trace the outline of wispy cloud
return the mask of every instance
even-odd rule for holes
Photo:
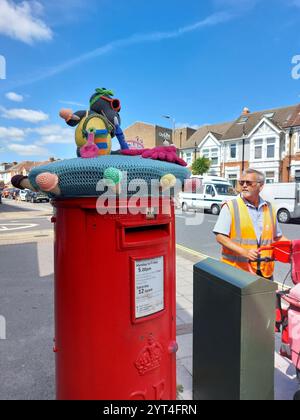
[[[1,116],[6,119],[21,120],[28,122],[35,123],[37,123],[48,120],[49,116],[43,112],[29,109],[7,109],[1,106],[0,107]]]
[[[13,139],[16,141],[21,141],[25,138],[26,134],[24,130],[14,127],[0,127],[0,139]]]
[[[6,147],[7,151],[13,152],[19,155],[24,156],[33,156],[37,157],[46,156],[50,156],[50,152],[47,149],[34,144],[21,145],[19,144],[11,144]]]
[[[5,94],[6,98],[10,100],[10,101],[17,102],[23,102],[24,98],[23,96],[14,92],[9,92]]]
[[[41,4],[36,1],[25,1],[17,3],[11,0],[0,0],[0,7],[1,11],[0,18],[0,33],[12,38],[28,44],[32,44],[36,41],[47,41],[52,39],[53,34],[50,28],[38,17],[41,12],[42,8]]]
[[[83,108],[87,107],[87,104],[83,104],[78,102],[73,101],[59,100],[59,103],[72,106],[85,107]]]
[[[75,143],[74,134],[74,129],[67,127],[63,127],[57,124],[50,124],[39,127],[33,128],[24,128],[8,127],[0,126],[0,140],[6,140],[25,141],[30,139],[37,138],[34,142],[35,145],[42,146],[46,144],[70,144]]]
[[[68,127],[63,127],[57,124],[50,124],[39,127],[32,128],[0,127],[0,146],[3,152],[13,152],[21,156],[50,156],[50,153],[46,145],[69,144],[74,144],[75,149],[74,130]]]
[[[26,85],[47,79],[85,62],[105,55],[114,51],[120,49],[134,45],[158,42],[170,39],[176,39],[186,34],[194,32],[207,27],[211,27],[228,22],[237,16],[233,12],[220,11],[209,16],[204,19],[189,25],[184,26],[171,31],[134,34],[129,37],[110,42],[98,48],[50,68],[44,70],[32,77],[14,84],[14,87]]]
[[[47,144],[70,144],[75,143],[74,136],[74,129],[67,127],[63,127],[59,125],[48,125],[43,127],[31,128],[27,129],[26,132],[28,134],[34,133],[40,136],[39,140],[35,144],[40,146]]]

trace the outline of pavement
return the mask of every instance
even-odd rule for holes
[[[49,229],[43,229],[39,231],[13,232],[4,234],[0,232],[0,263],[6,260],[7,266],[0,279],[0,285],[2,292],[0,298],[0,312],[14,308],[8,318],[8,335],[7,340],[0,340],[0,367],[2,379],[0,383],[0,400],[49,400],[54,399],[54,357],[52,352],[53,322],[52,308],[53,302],[53,231]],[[198,252],[177,245],[177,340],[179,347],[177,355],[177,385],[181,385],[182,391],[179,395],[180,400],[192,400],[193,396],[192,387],[192,379],[193,371],[192,364],[193,352],[192,339],[193,317],[193,265],[206,257]],[[292,400],[294,394],[298,389],[298,384],[295,369],[291,362],[279,355],[278,350],[281,338],[276,337],[276,346],[274,376],[275,380],[275,400]],[[28,211],[12,212],[11,217],[0,209],[0,220],[27,220],[29,216]],[[29,217],[50,217],[49,206],[38,212],[35,206]]]
[[[192,383],[193,377],[193,336],[192,332],[193,318],[193,265],[197,263],[204,258],[204,255],[177,245],[177,340],[179,347],[177,355],[177,384],[183,386],[183,391],[180,395],[180,398],[186,400],[193,400],[193,395]],[[295,393],[299,388],[298,382],[294,365],[288,359],[284,358],[279,355],[280,341],[280,335],[275,335],[275,365],[274,370],[275,392],[275,400],[292,400]]]

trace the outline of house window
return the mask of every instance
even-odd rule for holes
[[[211,157],[212,165],[218,165],[219,161],[218,154],[218,148],[215,148],[211,149]]]
[[[209,158],[210,156],[210,150],[208,149],[203,149],[202,153],[203,157]]]
[[[273,171],[269,171],[271,172],[266,172],[266,182],[267,184],[271,184],[275,182],[275,172]]]
[[[236,174],[229,174],[228,177],[230,183],[232,184],[233,188],[236,188],[237,184],[237,178],[238,178]]]
[[[219,149],[217,148],[208,148],[202,150],[202,156],[211,160],[211,164],[214,165],[218,165],[219,163]]]
[[[262,148],[263,142],[263,140],[261,139],[257,140],[255,140],[255,153],[254,158],[257,159],[262,159],[262,154],[263,146]]]
[[[275,158],[275,143],[276,139],[274,138],[268,138],[267,141],[267,158]]]
[[[236,143],[232,144],[230,146],[230,158],[232,159],[236,159],[237,157],[237,147]]]
[[[186,153],[186,157],[185,159],[187,164],[190,165],[192,164],[192,153]]]
[[[295,173],[295,182],[300,182],[300,170],[296,170]]]

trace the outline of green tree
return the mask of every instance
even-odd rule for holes
[[[204,157],[200,157],[193,162],[192,167],[192,171],[193,175],[202,175],[206,173],[207,173],[210,168],[211,164],[211,162],[208,158]]]

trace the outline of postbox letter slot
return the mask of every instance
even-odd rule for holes
[[[144,246],[148,244],[159,241],[164,240],[168,240],[169,236],[169,232],[170,224],[161,224],[159,225],[153,225],[134,227],[125,227],[123,231],[123,246]]]

